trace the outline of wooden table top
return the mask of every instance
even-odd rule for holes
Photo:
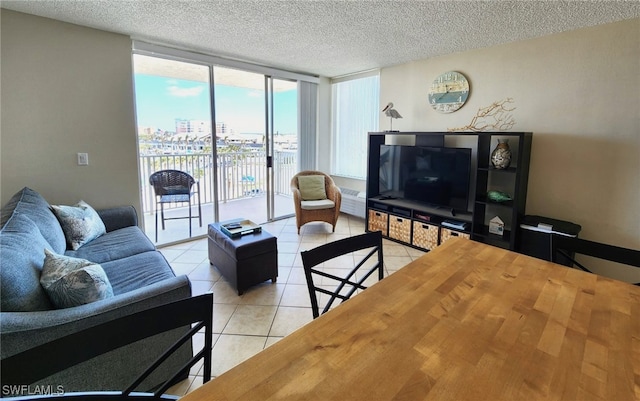
[[[619,401],[640,399],[640,288],[631,285],[468,240],[452,239],[341,305],[186,396],[183,401],[240,400],[474,400],[596,400]]]

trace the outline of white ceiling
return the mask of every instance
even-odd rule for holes
[[[135,39],[293,71],[332,77],[478,48],[533,38],[584,27],[640,17],[640,0],[612,1],[453,1],[297,0],[277,1],[273,0],[161,1],[83,0],[10,1],[2,0],[4,8],[128,35]]]

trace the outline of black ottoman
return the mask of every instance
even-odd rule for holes
[[[240,221],[244,219],[238,219],[208,225],[208,251],[210,264],[214,265],[229,282],[236,286],[239,296],[248,288],[270,279],[275,283],[278,275],[277,254],[277,238],[263,229],[261,232],[248,234],[235,238],[231,238],[221,231],[220,225],[236,221]]]

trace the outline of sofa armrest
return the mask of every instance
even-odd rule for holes
[[[137,212],[133,206],[123,206],[98,210],[97,212],[103,221],[107,232],[115,231],[115,230],[131,226],[137,226],[138,224]]]
[[[161,389],[155,392],[155,400],[166,399],[157,395],[165,393],[165,389],[174,383],[175,378],[183,377],[199,360],[204,359],[203,381],[210,381],[211,373],[213,292],[187,298],[151,308],[100,324],[74,333],[1,360],[1,369],[4,397],[9,393],[20,395],[28,390],[23,389],[21,385],[32,384],[44,380],[53,375],[115,350],[175,329],[185,330],[185,336],[164,351],[163,355],[175,355],[180,349],[174,344],[181,344],[192,339],[196,333],[204,331],[204,345],[201,351],[185,365],[180,365],[180,370],[169,376]],[[137,378],[136,382],[141,382],[158,369],[160,365],[154,363]],[[127,399],[129,390],[125,390],[123,395],[114,399]],[[89,396],[80,396],[80,399],[92,398]],[[105,399],[113,399],[103,393]]]
[[[188,277],[183,275],[164,280],[130,292],[107,299],[72,308],[32,312],[0,312],[0,358],[4,358],[83,329],[124,316],[191,296],[191,287]]]

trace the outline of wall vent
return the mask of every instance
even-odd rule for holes
[[[358,191],[353,189],[340,187],[342,198],[340,211],[347,214],[363,218],[364,220],[365,216],[366,202],[365,196],[366,198],[365,192]]]

